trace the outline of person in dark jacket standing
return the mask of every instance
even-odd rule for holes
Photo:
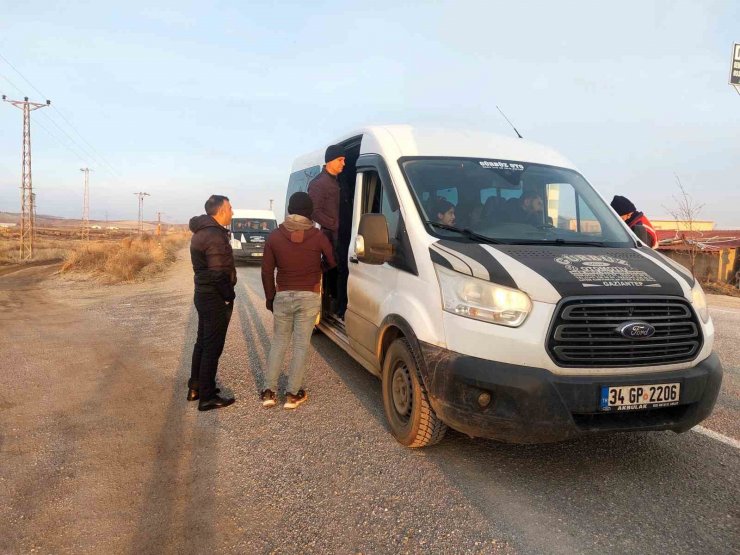
[[[633,203],[627,198],[623,196],[615,195],[610,205],[634,232],[639,225],[644,231],[644,233],[636,233],[645,243],[652,248],[656,246],[658,242],[657,234],[651,222],[643,212],[638,211]]]
[[[308,399],[303,384],[309,352],[311,334],[321,307],[321,282],[322,270],[335,266],[334,253],[328,238],[316,227],[310,217],[315,211],[310,195],[299,191],[290,197],[288,207],[289,217],[267,237],[262,264],[262,279],[266,300],[266,307],[274,314],[274,328],[264,388],[260,396],[264,407],[271,407],[276,405],[278,380],[289,343],[292,337],[292,355],[284,408],[293,410]],[[325,262],[322,266],[322,254]]]
[[[330,145],[325,152],[325,165],[320,173],[309,183],[307,191],[313,203],[312,220],[320,225],[322,231],[328,238],[334,250],[335,259],[339,250],[339,221],[340,199],[341,192],[338,178],[345,166],[345,149],[340,145]],[[338,269],[333,269],[324,275],[323,286],[333,300],[332,305],[332,311],[342,317],[346,304],[346,287],[348,270],[346,261],[339,261]]]
[[[193,350],[191,376],[188,385],[188,400],[199,400],[198,409],[203,411],[221,408],[231,405],[235,399],[220,396],[215,381],[219,359],[224,347],[226,334],[232,313],[235,296],[236,273],[229,232],[225,227],[231,223],[233,212],[228,197],[213,194],[205,203],[206,214],[190,219],[189,227],[193,235],[191,239],[190,251],[194,274],[195,291],[194,303],[198,313],[197,339]]]
[[[322,170],[309,184],[307,190],[313,204],[313,211],[311,218],[319,224],[335,248],[339,227],[339,216],[340,190],[337,176],[343,171],[345,164],[345,151],[341,145],[330,145],[325,152],[325,165]]]

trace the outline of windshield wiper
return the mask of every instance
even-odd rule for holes
[[[575,246],[592,246],[606,248],[610,247],[606,243],[599,241],[566,240],[561,238],[550,240],[516,240],[511,243],[526,245],[552,245]]]
[[[424,221],[428,224],[433,227],[459,233],[469,238],[482,242],[492,244],[505,244],[502,241],[483,235],[477,233],[467,228],[462,229],[454,226],[431,221]]]

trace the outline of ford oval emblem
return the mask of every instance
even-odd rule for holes
[[[617,330],[623,337],[630,339],[646,339],[652,337],[655,333],[655,328],[650,324],[643,322],[628,322],[621,325]]]

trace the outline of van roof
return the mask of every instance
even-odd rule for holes
[[[553,149],[533,141],[484,131],[437,127],[428,127],[405,125],[381,125],[365,127],[346,134],[333,142],[338,143],[359,135],[363,136],[362,153],[377,153],[398,152],[398,157],[413,156],[441,156],[483,158],[530,162],[576,169],[573,163]],[[292,171],[323,163],[324,149],[299,157],[294,164]]]
[[[242,209],[233,209],[233,218],[252,218],[257,219],[276,220],[275,216],[273,212],[268,210]]]

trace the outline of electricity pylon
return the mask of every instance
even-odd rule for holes
[[[90,228],[89,217],[89,173],[92,169],[86,168],[79,168],[84,174],[84,184],[83,207],[81,234],[81,239],[84,241],[88,241]]]
[[[23,110],[22,170],[21,197],[21,217],[19,255],[20,260],[28,260],[33,258],[34,232],[34,199],[32,186],[30,112],[50,105],[51,101],[47,99],[45,104],[41,103],[30,102],[26,96],[23,101],[8,99],[6,95],[2,95],[2,99],[18,108]]]
[[[139,197],[138,198],[138,233],[143,235],[143,228],[144,230],[143,221],[143,204],[145,196],[152,196],[148,193],[144,192],[139,192],[134,194]]]
[[[37,212],[36,193],[32,192],[31,195],[31,218],[32,238],[35,238],[36,225],[37,217]]]
[[[156,234],[158,237],[161,236],[161,217],[163,213],[159,210],[157,213],[157,227]]]

